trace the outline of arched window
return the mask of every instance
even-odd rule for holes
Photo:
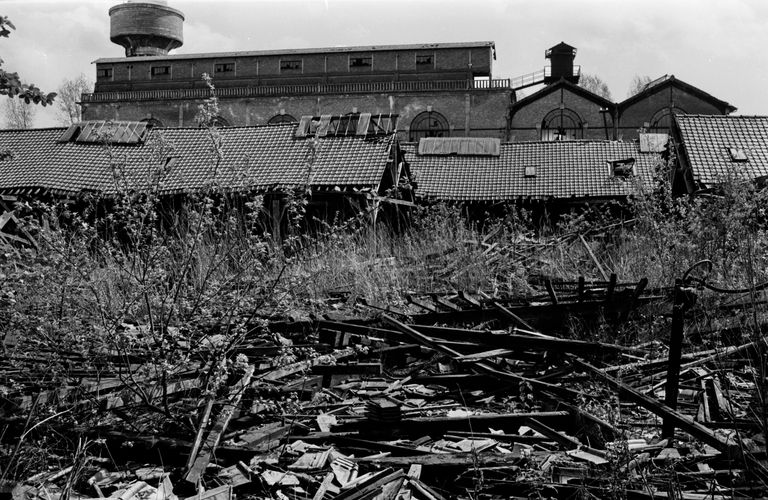
[[[421,113],[415,117],[411,123],[409,131],[409,140],[413,142],[419,141],[421,138],[430,137],[446,137],[450,135],[448,121],[442,114],[432,111]]]
[[[556,109],[548,113],[542,121],[541,128],[541,141],[568,140],[583,139],[583,123],[580,117],[575,111],[568,109]]]
[[[162,128],[164,127],[163,123],[159,120],[154,118],[146,118],[139,121],[146,123],[148,127],[153,128]]]
[[[672,124],[672,116],[675,114],[685,114],[684,110],[675,106],[668,106],[660,109],[654,114],[649,122],[649,126],[647,132],[652,133],[668,133]]]
[[[274,116],[268,121],[268,125],[273,125],[287,123],[295,123],[300,121],[288,114],[279,114]]]

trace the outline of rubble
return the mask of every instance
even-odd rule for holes
[[[236,349],[248,362],[229,373],[226,383],[215,393],[201,398],[202,379],[211,366],[195,362],[171,385],[141,398],[125,391],[121,377],[86,369],[72,385],[45,388],[18,370],[19,362],[34,363],[36,356],[5,362],[0,380],[4,388],[2,413],[7,435],[16,435],[20,444],[32,430],[22,425],[23,413],[45,403],[64,413],[90,407],[104,413],[101,426],[77,430],[92,443],[72,466],[33,474],[8,487],[15,499],[107,498],[125,500],[265,498],[314,499],[570,498],[575,495],[636,498],[713,498],[758,497],[768,495],[768,470],[752,365],[744,362],[765,340],[761,339],[716,350],[690,349],[677,359],[678,387],[668,387],[672,352],[658,342],[635,346],[566,338],[563,329],[551,327],[564,312],[623,321],[626,310],[663,297],[645,291],[642,283],[619,284],[613,275],[605,283],[549,283],[544,294],[521,302],[487,293],[458,292],[439,296],[414,295],[405,307],[365,304],[357,315],[330,314],[307,322],[272,322],[273,344],[246,340]],[[160,398],[162,393],[187,409],[188,425],[168,435],[152,434],[141,420],[142,403]],[[320,354],[275,366],[275,351],[308,344]],[[664,402],[669,389],[678,391],[674,407]]]

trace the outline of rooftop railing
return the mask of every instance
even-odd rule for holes
[[[495,90],[511,90],[510,79],[481,79],[475,80],[402,81],[304,84],[284,85],[266,85],[239,87],[217,87],[216,94],[218,98],[256,97],[363,93],[419,92],[440,91]],[[204,99],[210,97],[210,91],[206,88],[193,89],[132,90],[122,91],[111,91],[82,94],[82,103],[126,101],[191,99]]]

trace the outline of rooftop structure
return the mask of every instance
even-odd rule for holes
[[[170,50],[180,47],[183,43],[183,27],[184,15],[179,11],[167,6],[167,2],[160,0],[148,1],[131,1],[114,6],[109,10],[110,22],[110,39],[115,43],[124,47],[126,57],[143,56],[160,56],[168,54]]]

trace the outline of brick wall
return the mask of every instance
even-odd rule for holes
[[[560,88],[515,110],[512,119],[510,133],[514,141],[536,141],[541,140],[540,126],[545,116],[552,111],[558,110],[562,107],[574,111],[586,125],[583,130],[583,139],[598,140],[613,139],[613,120],[608,112],[605,117],[608,131],[607,138],[603,115],[600,111],[601,105],[571,91],[564,87]]]
[[[154,60],[144,60],[136,57],[113,63],[97,63],[97,69],[112,68],[114,75],[110,78],[97,78],[96,92],[115,90],[135,90],[165,88],[193,88],[202,86],[201,75],[207,73],[214,76],[219,86],[236,86],[283,83],[353,82],[358,81],[388,81],[402,79],[430,79],[443,80],[468,78],[470,71],[476,75],[487,76],[491,74],[492,59],[490,47],[473,48],[444,48],[357,52],[304,53],[193,59],[173,58]],[[350,68],[349,58],[363,56],[372,57],[372,67]],[[171,76],[166,78],[152,77],[151,66],[170,66]],[[416,55],[433,55],[433,67],[416,67]],[[215,74],[214,67],[220,63],[235,63],[234,73]],[[280,60],[302,61],[301,70],[281,70]],[[130,76],[127,67],[131,67]]]
[[[712,103],[672,85],[666,85],[655,92],[623,109],[620,114],[618,132],[620,137],[626,140],[638,138],[638,131],[646,122],[650,123],[653,116],[659,111],[672,106],[688,114],[722,114],[720,109]]]
[[[451,136],[471,136],[494,137],[506,140],[507,109],[514,96],[511,90],[496,91],[394,94],[327,95],[319,96],[220,99],[220,115],[231,125],[236,126],[265,124],[273,117],[283,111],[297,119],[304,115],[345,114],[354,111],[379,114],[399,114],[397,127],[403,140],[407,140],[411,122],[418,114],[429,110],[441,114],[448,120]],[[167,127],[197,126],[195,119],[199,102],[186,100],[168,100],[164,101],[143,101],[112,103],[92,103],[84,106],[83,119],[141,120],[151,118],[159,120]]]

